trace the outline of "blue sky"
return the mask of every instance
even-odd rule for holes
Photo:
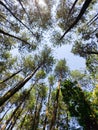
[[[62,46],[55,49],[54,55],[56,59],[64,59],[65,58],[67,62],[67,64],[71,70],[81,70],[85,69],[86,65],[85,67],[85,59],[79,56],[77,56],[72,53],[71,52],[72,45],[67,45],[69,44],[65,45],[62,45]]]

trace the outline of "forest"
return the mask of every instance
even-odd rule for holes
[[[98,0],[0,0],[0,130],[98,130]],[[59,47],[66,46],[68,45],[72,46],[71,53],[84,59],[85,59],[85,69],[78,69],[72,70],[68,64],[67,59],[63,58],[57,59],[54,55],[54,51]],[[67,52],[65,51],[65,57]],[[62,50],[60,53],[62,54]]]

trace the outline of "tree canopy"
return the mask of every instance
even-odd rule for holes
[[[0,130],[43,130],[47,129],[52,130],[61,130],[78,129],[78,128],[86,130],[97,130],[98,128],[98,71],[98,10],[97,8],[98,4],[98,0],[73,0],[75,1],[69,0],[26,0],[0,0]],[[54,56],[54,52],[58,46],[65,46],[70,43],[72,46],[71,54],[72,53],[79,56],[85,59],[86,63],[86,67],[85,70],[70,70],[70,66],[68,64],[67,59],[57,59]],[[74,127],[71,122],[75,116],[76,121],[73,121]]]

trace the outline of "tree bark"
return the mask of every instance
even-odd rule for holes
[[[34,71],[24,79],[18,83],[15,87],[8,91],[4,96],[0,98],[0,106],[1,106],[11,97],[25,85],[32,77],[41,66],[39,65],[40,66],[36,67]]]
[[[50,86],[48,98],[48,102],[46,110],[46,113],[43,126],[43,130],[45,130],[47,123],[47,114],[49,107],[50,102],[51,90],[51,86]]]
[[[33,130],[37,130],[39,122],[40,112],[42,107],[43,97],[41,100],[39,108],[38,107],[38,103],[39,95],[38,95],[35,109],[34,117],[33,124],[31,129]]]
[[[57,92],[56,94],[56,98],[54,106],[53,114],[50,126],[50,130],[54,130],[55,124],[57,113],[59,103],[59,99],[60,89],[60,81],[59,79]]]
[[[14,117],[11,123],[7,129],[5,130],[12,130],[20,116],[23,110],[25,103],[23,103],[23,105],[20,111],[15,115],[14,116]]]
[[[14,116],[18,110],[21,106],[23,102],[20,102],[20,103],[15,109],[11,115],[10,118],[8,118],[6,122],[2,128],[1,130],[5,130],[5,129]]]
[[[85,1],[81,9],[79,14],[78,15],[76,19],[72,24],[65,32],[61,37],[60,40],[62,40],[65,35],[77,24],[85,12],[92,0],[85,0]]]

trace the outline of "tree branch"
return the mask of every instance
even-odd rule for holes
[[[31,44],[26,41],[18,37],[8,33],[0,29],[0,33],[4,35],[9,36],[16,39],[21,41],[25,43],[30,45]]]
[[[29,27],[22,22],[19,18],[17,18],[13,12],[1,1],[0,0],[0,4],[10,12],[13,17],[17,20],[25,27],[35,36],[35,34],[31,31]]]
[[[0,97],[0,106],[1,106],[10,98],[24,86],[32,77],[41,66],[40,64],[38,67],[36,67],[34,71],[29,75],[21,81],[13,88],[7,92],[6,92],[4,96]]]
[[[6,78],[2,81],[0,83],[1,84],[7,81],[22,71],[24,69],[20,69],[20,70],[14,73],[10,76]]]
[[[85,12],[92,0],[85,0],[84,4],[83,5],[79,14],[76,19],[72,24],[65,32],[61,37],[60,40],[62,40],[67,33],[77,24]]]
[[[21,1],[22,0],[17,0],[26,14],[29,20],[30,20],[30,18],[23,5]]]

